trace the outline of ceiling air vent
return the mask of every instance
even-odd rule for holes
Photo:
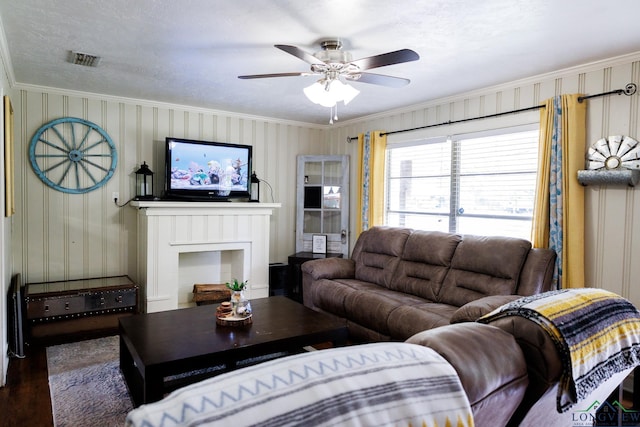
[[[100,57],[90,54],[74,51],[69,51],[69,62],[79,65],[91,67],[96,67],[99,63],[101,59]]]

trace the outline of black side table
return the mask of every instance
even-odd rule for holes
[[[323,254],[308,252],[298,252],[288,257],[288,282],[286,288],[286,295],[290,298],[298,302],[303,303],[302,272],[301,267],[304,262],[315,259],[320,259],[336,257],[341,258],[343,253],[329,253]]]

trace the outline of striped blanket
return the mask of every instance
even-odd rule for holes
[[[203,426],[207,425],[238,426],[380,426],[442,426],[473,427],[474,423],[469,403],[454,368],[443,358],[430,348],[406,343],[378,343],[310,352],[278,359],[227,373],[177,390],[161,401],[141,406],[127,414],[126,427]]]
[[[600,289],[584,288],[559,290],[522,298],[502,306],[478,320],[483,323],[488,323],[495,319],[507,316],[521,316],[539,324],[549,335],[558,349],[563,365],[563,371],[560,381],[557,402],[557,410],[564,413],[575,404],[585,398],[602,383],[616,373],[640,364],[640,313],[629,301],[613,293]]]

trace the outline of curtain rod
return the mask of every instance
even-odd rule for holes
[[[460,123],[464,122],[497,117],[505,115],[512,114],[535,110],[546,107],[544,104],[531,107],[525,108],[504,112],[470,118],[444,122],[436,124],[428,125],[406,129],[399,130],[381,133],[381,136],[407,132],[441,126]],[[637,89],[637,85],[633,83],[630,83],[625,86],[625,89],[620,89],[608,92],[586,96],[582,96],[578,98],[579,103],[592,98],[615,94],[619,95],[624,94],[628,96],[635,94]],[[347,137],[347,142],[350,143],[353,141],[358,139],[357,135],[356,137]]]

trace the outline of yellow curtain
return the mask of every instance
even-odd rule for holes
[[[554,120],[553,117],[548,118],[549,112],[553,112],[553,99],[547,99],[540,111],[539,145],[538,156],[537,179],[533,213],[531,238],[533,246],[537,248],[549,248],[549,186],[550,176],[551,150]]]
[[[554,249],[558,255],[555,278],[557,288],[567,288],[584,287],[584,187],[577,182],[577,170],[584,168],[584,155],[586,131],[586,104],[578,102],[579,94],[557,96],[546,101],[540,115],[540,144],[538,166],[538,178],[532,226],[532,241],[534,247],[548,247]]]
[[[386,135],[381,135],[382,131],[376,131],[358,135],[358,154],[359,162],[358,187],[360,191],[358,202],[358,217],[356,223],[356,231],[358,234],[371,227],[377,225],[382,225],[384,222],[384,174],[386,150],[386,144],[387,140]]]
[[[357,187],[359,191],[358,198],[358,204],[356,224],[356,232],[358,236],[363,230],[363,212],[365,203],[364,198],[363,186],[364,176],[363,178],[364,170],[363,164],[364,152],[364,140],[365,134],[361,132],[358,136],[358,176]]]

